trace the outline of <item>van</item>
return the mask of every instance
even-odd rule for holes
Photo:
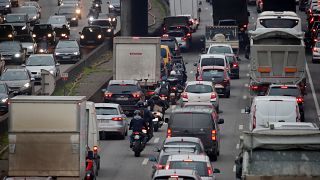
[[[249,127],[250,131],[251,131],[257,128],[263,128],[267,127],[270,122],[300,122],[300,116],[299,107],[298,105],[295,97],[281,96],[258,96],[254,98],[250,109],[248,106],[246,109],[246,113],[250,113],[250,118]]]
[[[218,119],[217,122],[212,114],[212,110],[208,109],[203,109],[197,108],[187,107],[185,108],[175,109],[171,114],[170,119],[166,118],[166,122],[168,123],[167,138],[174,137],[195,137],[200,138],[204,146],[206,152],[212,161],[216,161],[220,151],[220,134],[219,125],[224,123],[224,119]]]

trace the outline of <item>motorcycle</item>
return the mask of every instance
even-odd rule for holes
[[[144,136],[139,132],[133,132],[132,137],[133,135],[132,150],[134,151],[134,155],[135,157],[139,157],[145,146],[145,140],[146,136]],[[145,134],[147,133],[145,132],[141,132]]]
[[[92,7],[94,9],[99,13],[101,12],[101,3],[99,2],[93,2]]]
[[[86,171],[85,180],[95,180],[96,178],[92,171],[93,170],[88,170]]]
[[[49,46],[47,41],[46,40],[42,40],[42,41],[38,43],[38,46],[37,53],[42,54],[48,54],[49,52]]]
[[[158,105],[154,105],[153,110],[153,114],[155,118],[153,119],[153,123],[154,131],[157,132],[159,128],[161,128],[164,123],[164,120],[163,107],[162,107]]]

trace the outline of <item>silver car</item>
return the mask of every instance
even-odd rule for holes
[[[320,42],[316,42],[314,48],[313,46],[312,55],[312,63],[315,63],[320,61]]]
[[[100,140],[106,139],[106,134],[108,133],[112,134],[113,133],[121,136],[121,139],[125,139],[125,135],[126,137],[128,133],[128,125],[127,118],[119,104],[109,103],[95,103],[96,112],[97,116],[98,124],[98,128]]]
[[[218,112],[219,110],[219,98],[214,86],[212,82],[208,81],[189,81],[191,82],[187,82],[185,89],[181,96],[183,102],[210,102],[215,107]]]

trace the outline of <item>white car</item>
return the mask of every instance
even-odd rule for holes
[[[195,65],[193,66],[197,66],[197,72],[196,76],[198,76],[203,66],[221,66],[225,67],[228,72],[230,72],[230,65],[227,58],[226,59],[226,55],[222,54],[205,54],[201,55],[198,62],[193,64]]]
[[[36,83],[37,82],[41,82],[41,70],[43,69],[49,71],[54,77],[58,77],[60,74],[60,64],[56,62],[56,61],[53,55],[51,54],[33,54],[29,56],[30,57],[26,60],[26,64],[24,65],[22,65],[26,67],[26,69],[30,71],[33,78],[35,78]]]
[[[50,25],[54,28],[62,28],[63,24],[64,25],[69,28],[70,27],[68,22],[65,16],[57,15],[52,15],[54,16],[50,16],[47,22],[47,24],[52,24]]]
[[[232,45],[226,44],[211,44],[208,49],[207,54],[235,54],[231,46]]]
[[[312,63],[315,63],[320,61],[320,42],[316,42],[313,48],[312,53]]]
[[[208,81],[189,81],[187,83],[183,93],[181,95],[183,103],[184,102],[210,102],[215,107],[218,112],[219,110],[219,99],[218,94],[215,89],[215,87],[212,82]]]

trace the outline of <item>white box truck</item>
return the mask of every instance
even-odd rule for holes
[[[140,85],[146,89],[151,88],[155,88],[158,82],[161,78],[160,67],[161,63],[160,44],[160,37],[115,37],[113,41],[113,80],[137,80],[141,82]]]
[[[98,142],[96,122],[96,117],[93,117],[94,111],[94,107],[93,103],[87,103],[85,96],[17,96],[10,99],[9,110],[9,167],[7,179],[49,179],[53,178],[62,179],[84,179],[86,171],[86,159],[89,147],[94,152],[95,168],[99,169],[100,165],[100,158],[97,152]]]

